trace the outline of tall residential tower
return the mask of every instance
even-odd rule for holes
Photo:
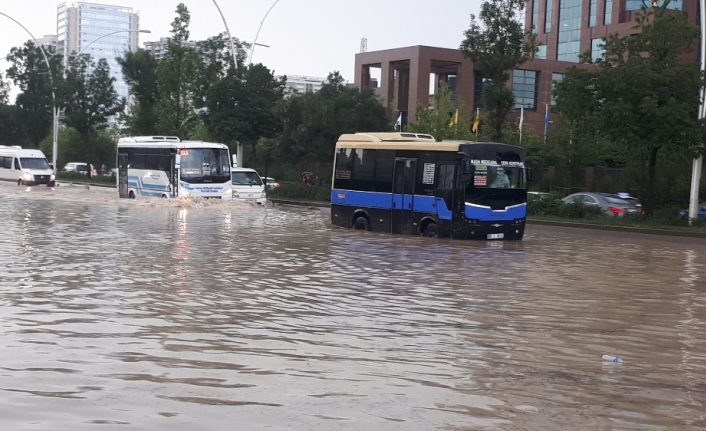
[[[121,68],[116,59],[121,56],[127,51],[137,51],[139,39],[139,14],[133,12],[133,8],[84,2],[79,1],[71,4],[63,3],[57,7],[57,27],[58,51],[65,55],[80,52],[91,55],[95,61],[102,59],[106,59],[110,68],[112,76],[116,78],[115,89],[120,96],[127,99],[129,92],[128,86],[123,79]]]

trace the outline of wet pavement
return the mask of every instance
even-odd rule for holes
[[[458,242],[376,234],[331,228],[324,210],[258,206],[212,201],[118,200],[114,190],[89,190],[84,187],[34,188],[0,185],[0,424],[3,430],[65,430],[110,429],[171,430],[462,430],[485,429],[514,430],[698,430],[706,428],[706,246],[696,242],[663,241],[530,226],[523,242]],[[602,354],[620,355],[625,364],[604,363]]]

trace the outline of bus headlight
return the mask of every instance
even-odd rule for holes
[[[238,191],[236,190],[232,190],[232,197],[234,198],[238,198],[239,196]]]
[[[50,175],[50,180],[53,181],[55,180],[55,175],[53,174]]]
[[[22,177],[23,177],[24,180],[29,181],[33,180],[33,175],[29,173],[24,173]]]

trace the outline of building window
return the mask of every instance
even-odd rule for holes
[[[613,0],[605,0],[605,8],[604,21],[604,25],[610,25],[612,22],[612,8]]]
[[[545,33],[550,33],[551,31],[552,12],[553,6],[553,0],[546,0],[545,11]]]
[[[626,11],[640,10],[644,4],[648,8],[652,7],[652,5],[649,1],[645,0],[626,0]],[[669,4],[667,5],[667,9],[676,10],[683,10],[683,0],[671,0]],[[662,7],[666,0],[659,1],[659,6]]]
[[[552,73],[552,92],[551,103],[553,107],[556,103],[556,98],[553,94],[557,83],[558,83],[564,80],[563,79],[564,75],[561,73]]]
[[[532,31],[532,33],[537,34],[537,30],[539,18],[539,1],[541,0],[533,0],[533,6],[532,21],[531,25]]]
[[[557,60],[579,63],[580,48],[581,22],[582,4],[581,0],[561,0],[559,12],[559,27]]]
[[[591,39],[591,58],[593,62],[601,59],[605,53],[605,46],[603,40],[599,38],[600,39]]]
[[[589,27],[594,27],[596,26],[597,16],[597,8],[598,0],[590,0],[589,21]]]
[[[529,70],[514,70],[513,75],[513,93],[515,100],[514,109],[519,109],[522,107],[527,110],[536,110],[537,105],[538,83],[538,72]]]
[[[537,47],[538,49],[536,53],[535,56],[536,59],[546,59],[547,50],[547,46],[545,45],[540,45]]]

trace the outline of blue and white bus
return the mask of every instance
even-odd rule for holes
[[[461,239],[504,239],[519,240],[523,237],[527,212],[527,171],[525,167],[525,155],[522,148],[498,143],[453,141],[436,142],[432,136],[406,133],[360,133],[342,135],[336,145],[331,200],[331,218],[334,225],[356,229],[433,237],[447,237]]]
[[[118,141],[117,162],[117,184],[120,197],[134,199],[138,197],[176,198],[190,196],[204,198],[232,199],[231,170],[231,161],[228,147],[224,144],[195,141],[180,141],[178,137],[160,136],[122,138]]]

